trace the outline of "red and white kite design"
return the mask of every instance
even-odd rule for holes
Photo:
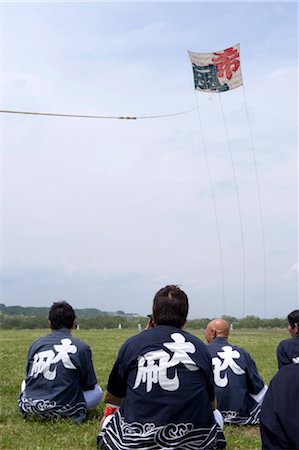
[[[237,87],[243,84],[241,70],[239,44],[233,46],[224,50],[211,53],[202,53],[188,52],[193,66],[194,80],[195,89],[197,90],[209,92],[223,92]]]

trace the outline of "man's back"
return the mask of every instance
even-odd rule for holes
[[[144,423],[155,419],[156,425],[163,425],[167,423],[192,422],[196,425],[210,426],[214,421],[210,402],[214,399],[212,368],[209,356],[203,343],[198,339],[190,334],[171,326],[164,325],[155,327],[129,339],[120,350],[117,366],[118,370],[126,381],[126,395],[121,410],[126,421],[131,422],[137,420]]]
[[[277,372],[271,381],[262,406],[260,426],[261,431],[262,445],[262,450],[285,449],[299,449],[299,409],[297,399],[299,388],[299,365],[289,364]]]
[[[286,339],[280,342],[277,348],[277,355],[278,367],[279,369],[284,366],[290,364],[294,364],[292,363],[298,364],[299,362],[299,336],[298,334],[294,336],[294,337]]]
[[[98,439],[101,448],[108,449],[131,448],[134,444],[139,446],[133,448],[178,448],[182,449],[193,448],[213,448],[217,441],[217,448],[225,448],[224,436],[215,421],[211,404],[214,399],[213,375],[211,361],[205,345],[196,337],[173,326],[158,325],[128,340],[121,348],[109,378],[107,390],[115,396],[124,398],[119,411],[114,416]]]
[[[33,342],[29,349],[26,366],[25,388],[20,396],[19,403],[19,408],[24,415],[38,415],[44,417],[60,416],[73,418],[77,421],[81,421],[86,416],[86,404],[82,391],[93,388],[97,382],[92,363],[91,352],[88,346],[83,342],[73,337],[69,329],[63,328],[52,331],[49,335],[40,338]]]
[[[260,406],[251,395],[257,395],[264,387],[264,383],[257,370],[255,363],[247,351],[242,348],[231,344],[224,337],[216,337],[213,341],[208,344],[207,348],[212,358],[217,406],[224,417],[225,423],[246,424],[255,424],[259,423]]]
[[[187,450],[194,449],[225,449],[226,443],[222,430],[215,420],[212,409],[214,402],[214,386],[211,359],[204,344],[198,338],[182,330],[187,318],[189,303],[186,293],[175,285],[167,285],[154,295],[150,328],[129,339],[121,348],[110,374],[104,400],[107,404],[100,426],[100,432],[97,438],[97,445],[103,450],[137,449],[152,450],[173,449]]]

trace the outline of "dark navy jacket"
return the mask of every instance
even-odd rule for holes
[[[91,351],[88,345],[72,336],[70,330],[63,328],[57,330],[53,330],[51,334],[40,338],[33,342],[29,349],[26,364],[25,390],[21,393],[18,404],[21,411],[24,415],[38,415],[44,417],[51,417],[55,416],[70,417],[80,422],[86,415],[86,405],[82,391],[88,390],[93,388],[97,382],[93,366]]]
[[[262,441],[262,450],[293,449],[299,450],[299,404],[298,400],[299,384],[299,364],[290,364],[281,368],[273,378],[270,384],[262,405],[262,409],[260,417],[260,426]]]
[[[297,363],[298,365],[299,361],[299,334],[298,334],[293,337],[288,339],[286,339],[280,342],[277,349],[277,355],[278,367],[279,369],[284,366],[288,364]]]
[[[242,348],[231,344],[225,339],[221,337],[217,337],[206,346],[212,358],[217,406],[221,412],[226,423],[245,424],[258,424],[259,420],[260,406],[251,395],[256,395],[264,388],[264,382],[259,374],[254,361],[248,352]]]
[[[121,348],[109,378],[107,389],[110,394],[123,399],[120,409],[99,435],[98,444],[102,449],[117,450],[121,448],[130,449],[152,449],[176,448],[181,450],[193,448],[225,448],[225,442],[223,434],[214,419],[211,403],[214,399],[214,386],[211,359],[204,343],[194,336],[178,328],[164,325],[158,325],[127,340]]]

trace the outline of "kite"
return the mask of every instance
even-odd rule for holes
[[[194,80],[194,90],[211,93],[221,93],[238,87],[243,85],[240,58],[240,44],[237,44],[223,50],[210,53],[199,53],[188,51],[192,65]],[[222,113],[229,154],[231,162],[233,178],[235,187],[238,212],[239,216],[242,251],[243,273],[243,317],[245,317],[246,266],[244,233],[239,191],[230,140],[221,98],[221,94],[218,97]],[[221,268],[223,299],[223,314],[225,314],[225,289],[221,238],[216,201],[214,193],[212,176],[204,134],[198,103],[198,96],[195,95],[199,125],[202,136],[203,149],[206,162],[215,216],[218,239],[220,264]],[[257,189],[258,201],[259,205],[263,252],[264,272],[264,278],[265,282],[264,291],[264,314],[266,318],[267,286],[266,254],[262,204],[261,199],[258,174],[256,164],[255,152],[253,142],[244,88],[243,92],[251,146]]]
[[[211,53],[202,53],[188,52],[193,66],[194,82],[195,90],[207,92],[215,92],[219,93],[233,89],[243,84],[241,71],[239,43],[224,50]]]

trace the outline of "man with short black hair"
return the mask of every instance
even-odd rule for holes
[[[277,360],[279,369],[284,366],[290,364],[299,364],[299,310],[294,310],[287,316],[288,324],[288,330],[291,336],[291,338],[286,339],[280,342],[277,348]]]
[[[75,319],[74,309],[65,301],[54,303],[49,312],[49,325],[52,331],[49,335],[39,338],[31,344],[28,353],[26,367],[26,377],[22,384],[22,391],[18,401],[19,408],[24,416],[39,416],[44,418],[57,417],[71,418],[78,424],[86,417],[87,409],[95,407],[101,402],[102,390],[97,382],[92,360],[92,354],[88,345],[78,339],[74,338],[71,334]]]
[[[187,318],[188,308],[188,296],[176,285],[170,285],[156,292],[153,303],[152,326],[127,340],[120,349],[118,356],[110,374],[107,389],[104,400],[107,404],[97,441],[98,446],[103,450],[136,449],[140,450],[147,449],[156,450],[169,448],[183,450],[192,449],[223,449],[226,445],[223,432],[215,420],[213,412],[214,406],[214,389],[211,359],[204,343],[194,336],[182,330]]]

